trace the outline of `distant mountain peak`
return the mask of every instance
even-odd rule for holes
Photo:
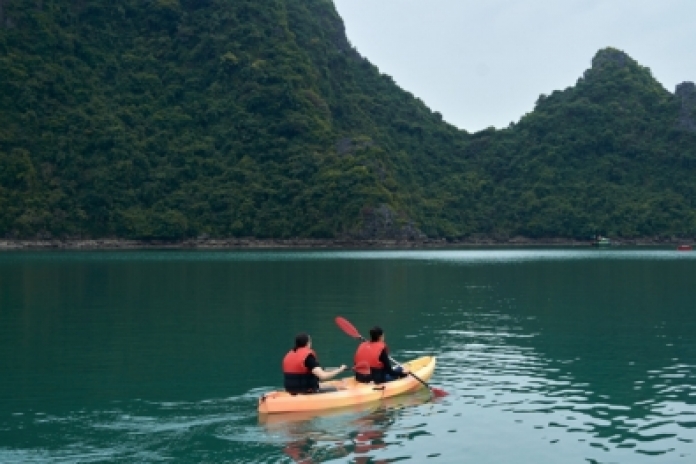
[[[652,88],[656,91],[667,92],[653,76],[649,68],[642,66],[636,61],[624,52],[615,48],[609,47],[598,51],[592,59],[592,66],[586,70],[583,76],[586,82],[592,85],[608,86],[612,88],[622,82],[624,86],[615,89],[610,92],[617,97],[623,98],[642,93],[648,88]]]
[[[598,51],[592,60],[592,69],[600,69],[609,66],[616,66],[621,68],[631,64],[637,64],[629,55],[622,51],[612,47],[608,47]]]

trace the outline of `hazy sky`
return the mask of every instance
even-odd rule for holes
[[[696,80],[696,0],[333,0],[345,22],[349,39],[355,47],[384,73],[391,75],[400,86],[420,98],[432,109],[441,112],[447,121],[469,131],[478,131],[489,126],[504,127],[532,110],[538,96],[574,85],[599,49],[610,46],[623,50],[648,69],[672,93],[677,83]]]

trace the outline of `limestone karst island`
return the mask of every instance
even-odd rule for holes
[[[533,110],[505,129],[470,133],[452,126],[413,95],[401,89],[350,45],[333,3],[325,0],[194,1],[190,0],[55,2],[0,0],[0,237],[10,240],[114,239],[176,241],[205,238],[388,240],[588,240],[598,234],[631,241],[694,236],[696,229],[696,86],[690,81],[665,90],[646,67],[618,49],[606,48],[587,58],[588,67],[573,86],[540,95]]]

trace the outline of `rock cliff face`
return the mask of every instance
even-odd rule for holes
[[[378,239],[409,240],[423,240],[427,238],[415,225],[415,224],[403,215],[400,215],[392,210],[388,205],[383,204],[376,208],[370,208],[363,210],[363,226],[358,238],[371,240]]]
[[[676,86],[675,95],[680,103],[680,112],[678,122],[678,126],[683,129],[693,132],[696,132],[696,85],[692,82],[684,82]]]
[[[344,137],[336,143],[336,151],[339,156],[345,156],[350,155],[358,151],[364,150],[373,147],[375,144],[369,137],[355,138]]]

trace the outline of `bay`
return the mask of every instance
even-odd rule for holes
[[[696,254],[660,249],[471,249],[411,251],[223,251],[7,252],[0,255],[0,462],[372,462],[581,463],[670,463],[693,462],[696,436],[696,293],[693,282],[696,269]],[[356,344],[332,322],[336,314],[348,318],[364,333],[374,324],[383,326],[394,358],[402,360],[429,353],[439,357],[433,384],[451,394],[435,401],[423,392],[357,410],[327,414],[308,420],[258,418],[255,408],[258,396],[281,385],[280,361],[298,331],[310,332],[323,366],[350,364]]]

